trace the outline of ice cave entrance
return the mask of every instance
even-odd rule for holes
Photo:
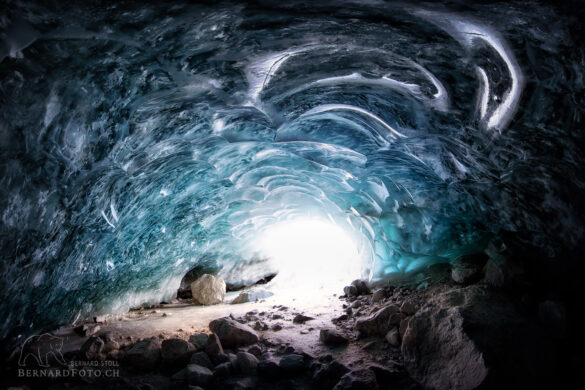
[[[359,233],[353,232],[327,219],[308,217],[279,222],[262,232],[255,243],[257,250],[272,261],[279,273],[272,282],[273,291],[281,297],[289,294],[299,300],[314,299],[322,294],[339,293],[345,285],[352,280],[362,277],[367,266],[368,260],[367,252],[360,245],[361,238]]]

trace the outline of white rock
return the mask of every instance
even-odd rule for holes
[[[208,274],[204,274],[198,279],[191,283],[191,289],[194,302],[203,305],[212,305],[222,303],[226,294],[226,285],[223,279]]]

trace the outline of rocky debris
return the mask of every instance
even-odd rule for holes
[[[385,289],[380,288],[380,289],[375,290],[371,297],[372,303],[378,303],[382,301],[383,301],[386,296],[386,292]]]
[[[308,316],[301,314],[297,314],[293,319],[293,323],[297,324],[301,324],[314,319],[313,317]]]
[[[305,369],[304,358],[301,354],[289,354],[282,357],[279,363],[279,367],[285,372],[291,374],[297,373]]]
[[[411,300],[407,300],[403,302],[400,308],[400,311],[406,315],[409,316],[415,314],[416,310],[416,306]]]
[[[231,362],[225,362],[220,364],[219,364],[213,369],[213,373],[214,377],[227,377],[231,375],[233,366]]]
[[[223,349],[222,342],[221,344],[220,340],[217,335],[213,333],[208,337],[208,341],[205,347],[205,352],[209,357],[213,363],[218,364],[226,361],[228,358]]]
[[[339,381],[341,377],[350,371],[347,367],[336,361],[332,361],[328,364],[324,364],[318,367],[315,371],[312,377],[313,386],[318,389],[329,390],[333,388]]]
[[[98,332],[100,331],[101,327],[98,325],[83,324],[74,328],[74,331],[78,334],[83,337],[87,337],[92,336]]]
[[[152,338],[144,339],[136,343],[126,352],[125,356],[128,363],[137,368],[145,370],[150,370],[154,368],[160,359],[161,355],[161,346],[159,338]]]
[[[255,374],[257,367],[258,363],[258,359],[253,354],[245,352],[237,352],[236,366],[238,371],[243,374]]]
[[[270,329],[275,332],[278,331],[282,330],[282,328],[283,328],[281,324],[277,323],[275,324],[273,324]]]
[[[189,338],[189,343],[190,343],[198,350],[200,350],[204,348],[207,343],[209,336],[205,333],[196,333],[198,334],[191,335]]]
[[[104,346],[104,341],[100,338],[96,336],[91,336],[82,346],[80,349],[79,354],[80,359],[85,360],[97,360],[101,359],[102,355],[102,351]]]
[[[477,281],[482,278],[483,268],[487,260],[487,255],[481,253],[479,254],[463,255],[454,260],[452,266],[453,266],[451,274],[453,281],[460,284],[469,284]]]
[[[161,356],[163,360],[173,363],[181,361],[187,361],[193,353],[195,351],[195,347],[190,343],[182,339],[178,338],[170,338],[162,341],[161,348]]]
[[[265,331],[269,329],[269,326],[265,323],[261,321],[256,321],[254,325],[253,329],[259,331]]]
[[[246,325],[238,323],[238,322],[226,317],[211,321],[209,325],[210,330],[216,334],[221,342],[222,345],[229,348],[244,345],[248,345],[257,343],[259,339],[257,334],[253,329]]]
[[[556,338],[563,338],[567,332],[567,318],[565,306],[559,302],[551,300],[547,300],[539,303],[538,311],[539,319]]]
[[[202,305],[214,305],[223,302],[226,294],[226,285],[224,280],[209,274],[204,274],[195,281],[191,283],[191,290],[194,303]]]
[[[213,379],[213,375],[212,371],[205,367],[200,366],[195,364],[189,364],[185,369],[185,374],[187,382],[191,385],[200,386],[204,387],[210,385]]]
[[[277,362],[271,359],[266,359],[268,360],[263,360],[258,363],[257,368],[258,375],[268,378],[276,378],[280,377],[283,373],[282,369]]]
[[[363,295],[370,294],[370,290],[365,281],[357,279],[357,280],[352,281],[351,285],[356,287],[358,295]]]
[[[321,342],[326,345],[333,346],[343,345],[348,343],[348,339],[335,330],[329,329],[321,329],[319,337]]]
[[[399,325],[401,321],[406,317],[400,310],[400,306],[396,304],[391,304],[384,307],[368,317],[359,319],[356,323],[355,328],[360,334],[360,337],[362,337],[374,335],[385,336],[388,331],[393,327]]]
[[[258,345],[254,345],[248,349],[248,352],[257,357],[262,355],[262,350]]]
[[[355,286],[351,285],[350,286],[346,286],[343,290],[346,297],[353,297],[358,296],[358,290]]]
[[[389,344],[395,347],[399,347],[401,343],[400,335],[398,329],[394,328],[393,328],[386,334],[385,339]]]
[[[357,369],[349,372],[342,376],[338,383],[334,386],[333,390],[375,390],[379,389],[375,373],[369,369]]]
[[[400,322],[399,327],[399,333],[401,338],[403,338],[408,326],[410,319],[411,318],[407,317]]]
[[[190,364],[195,364],[211,369],[215,366],[214,365],[211,360],[207,353],[200,351],[202,352],[197,352],[192,355],[190,360]]]

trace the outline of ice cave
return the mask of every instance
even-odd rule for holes
[[[53,389],[403,389],[578,388],[585,385],[585,348],[582,283],[585,229],[585,49],[584,10],[580,1],[320,1],[117,1],[5,0],[0,6],[0,315],[0,336],[3,359],[0,388]]]

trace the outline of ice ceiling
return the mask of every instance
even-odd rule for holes
[[[571,202],[582,189],[583,50],[575,49],[567,23],[546,7],[531,2],[468,6],[416,6],[378,2],[337,2],[333,5],[250,6],[232,2],[212,5],[121,3],[113,6],[95,1],[76,7],[10,1],[0,19],[0,110],[2,258],[1,338],[14,337],[39,328],[173,297],[182,276],[196,265],[212,269],[231,282],[252,282],[272,271],[297,270],[291,261],[322,275],[347,270],[349,280],[356,275],[376,279],[411,273],[435,263],[448,262],[461,254],[481,251],[504,231],[518,233],[526,243],[553,257],[558,246],[574,247],[583,235],[581,217]],[[327,252],[308,244],[315,235],[338,252]]]

